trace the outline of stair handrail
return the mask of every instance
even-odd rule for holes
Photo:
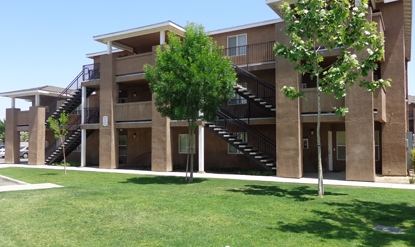
[[[251,127],[243,121],[239,119],[232,114],[221,108],[217,113],[218,116],[223,118],[224,119],[231,120],[235,122],[239,125],[243,127],[244,129],[248,129],[251,133],[259,137],[272,145],[276,146],[274,141],[268,137],[256,130]]]
[[[216,113],[219,118],[213,123],[227,130],[231,133],[244,132],[248,133],[248,138],[247,143],[260,152],[266,155],[272,159],[276,160],[276,146],[275,142],[261,133],[255,130],[248,125],[242,121],[236,118],[232,117],[232,114],[228,113],[222,109]],[[239,150],[244,152],[244,148],[240,148],[237,144],[229,143]],[[234,130],[236,126],[237,130]]]
[[[68,93],[69,90],[75,90],[79,89],[80,81],[79,83],[79,78],[85,74],[84,70],[82,70],[73,80],[59,95],[56,99],[56,100],[51,103],[48,107],[49,111],[47,115],[46,114],[46,119],[54,113],[57,109],[57,105],[58,101],[64,98],[66,99],[71,92]],[[72,89],[73,85],[75,85],[76,82],[76,88],[74,89]]]
[[[56,144],[59,140],[60,142],[60,138],[55,138],[55,139],[51,144],[50,142],[48,146],[46,149],[45,156],[46,158],[50,156],[59,146],[56,146]],[[79,123],[78,125],[76,125],[78,121],[80,124],[81,116],[82,115],[78,115],[67,127],[66,129],[67,131],[72,130],[74,129],[74,125],[76,127],[75,130],[79,127]]]
[[[81,125],[80,122],[82,116],[80,115],[78,115],[68,126],[66,129],[67,131],[76,129],[75,130],[79,129]],[[60,147],[55,144],[61,140],[59,138],[55,138],[55,139],[47,148],[46,153],[45,151],[46,156],[44,157],[48,158],[53,152],[54,151]],[[97,107],[93,108],[89,108],[88,112],[90,112],[85,120],[85,123],[90,123],[91,120],[95,117],[99,115],[99,108]]]
[[[275,87],[272,85],[268,83],[264,80],[263,80],[255,75],[245,70],[234,64],[233,63],[233,68],[235,69],[237,73],[243,74],[248,77],[249,77],[254,80],[261,84],[263,86],[267,88],[271,89],[275,91]]]

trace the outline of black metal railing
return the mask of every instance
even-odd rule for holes
[[[258,97],[262,99],[269,104],[270,104],[275,107],[275,86],[272,85],[252,74],[242,69],[235,65],[234,66],[234,67],[237,73],[237,77],[238,79],[237,84],[238,84],[243,87],[247,88],[247,90],[254,94]],[[241,94],[242,98],[243,97],[245,96]]]
[[[57,110],[59,106],[58,104],[63,102],[64,100],[68,99],[71,94],[72,93],[81,88],[81,83],[84,81],[90,80],[91,76],[92,75],[99,78],[99,69],[100,65],[98,63],[96,64],[88,65],[84,65],[82,70],[73,80],[59,95],[47,108],[48,112],[46,116],[46,119],[50,116]]]
[[[238,118],[245,118],[249,120],[251,118],[271,118],[275,117],[275,112],[269,110],[254,103],[250,100],[244,99],[244,97],[241,101],[241,99],[234,100],[236,99],[231,100],[231,102],[224,102],[221,108],[232,114],[234,116]],[[237,104],[232,104],[234,103],[239,103]]]
[[[97,108],[86,108],[86,117],[85,122],[86,124],[97,123],[99,122],[99,108],[95,107]],[[68,131],[67,137],[71,136],[74,132],[80,128],[81,122],[81,115],[79,115],[67,126],[66,130]],[[57,138],[51,143],[50,143],[46,149],[45,153],[46,157],[50,157],[53,152],[58,148],[61,146],[61,142],[59,138]],[[77,147],[73,147],[72,150],[67,151],[71,151]]]
[[[261,63],[266,62],[273,61],[275,60],[275,56],[273,48],[275,41],[268,42],[254,44],[234,47],[230,47],[219,50],[219,53],[224,56],[229,56],[232,62],[233,63],[240,66],[249,66],[249,64]]]
[[[222,109],[217,112],[218,119],[214,123],[215,125],[220,127],[234,134],[238,133],[243,132],[247,133],[247,143],[255,148],[260,152],[266,155],[275,160],[276,158],[276,146],[275,142],[268,137],[258,131],[254,129],[244,122],[238,119],[228,112]]]
[[[100,64],[98,63],[94,63],[96,64],[83,65],[83,81],[89,81],[93,80],[100,79]]]
[[[58,138],[56,138],[51,144],[50,142],[47,148],[46,147],[45,157],[50,157],[53,152],[61,145],[61,140]],[[66,130],[68,131],[68,136],[72,134],[73,132],[73,131],[77,130],[81,122],[81,115],[79,115],[67,126]]]

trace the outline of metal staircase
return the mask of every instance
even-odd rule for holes
[[[222,109],[217,112],[218,119],[212,123],[206,124],[207,128],[212,131],[221,138],[241,152],[249,157],[264,168],[269,170],[276,169],[276,146],[275,142],[261,133],[254,129],[244,122]],[[238,138],[238,133],[246,133],[247,139],[245,140]]]
[[[235,92],[242,97],[248,100],[251,100],[255,104],[269,111],[275,112],[276,109],[275,104],[275,87],[261,79],[249,72],[240,68],[239,66],[233,65],[234,68],[237,73],[237,77],[238,79],[237,83],[234,87]]]
[[[228,143],[266,169],[271,170],[276,169],[276,143],[272,140],[258,131],[254,129],[240,119],[245,118],[249,120],[250,117],[275,117],[275,87],[249,72],[242,69],[235,65],[233,66],[237,74],[238,81],[234,87],[235,93],[246,99],[246,104],[240,105],[226,106],[222,107],[216,114],[218,118],[215,122],[206,124],[207,128],[213,132]],[[240,133],[246,133],[246,140],[240,139]]]
[[[65,147],[65,155],[68,156],[72,151],[76,149],[79,144],[81,144],[81,130],[80,126],[81,116],[80,114],[72,123],[68,125],[67,129],[69,133],[64,141]],[[60,139],[58,138],[46,148],[46,157],[45,164],[60,163],[63,159],[63,150]],[[88,113],[89,113],[86,119],[85,123],[92,123],[96,122],[99,118],[99,109],[89,110]],[[87,129],[86,133],[87,138],[95,131]]]

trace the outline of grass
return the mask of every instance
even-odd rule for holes
[[[0,192],[0,246],[264,246],[415,246],[415,195],[413,190],[403,190],[326,186],[325,197],[321,199],[317,197],[317,186],[309,186],[263,182],[223,180],[215,179],[196,179],[193,184],[186,184],[183,178],[68,171],[68,175],[64,176],[62,171],[37,169],[13,168],[1,168],[0,174],[30,183],[57,183],[65,188],[30,191]],[[392,234],[372,230],[377,225],[392,226],[406,229],[403,234]]]

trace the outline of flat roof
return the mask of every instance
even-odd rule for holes
[[[38,95],[59,96],[64,89],[65,91],[65,88],[58,87],[46,85],[47,86],[36,87],[34,88],[24,89],[12,91],[0,93],[0,96],[4,97],[15,98],[26,98],[30,96]]]

